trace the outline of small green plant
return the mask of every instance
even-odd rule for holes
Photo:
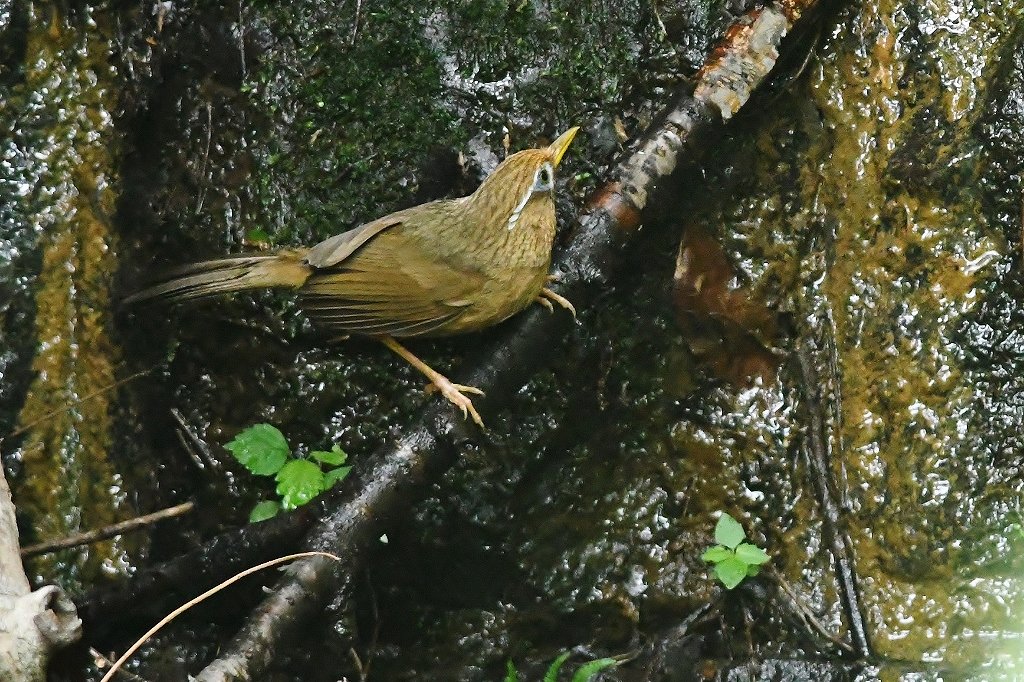
[[[605,669],[619,664],[620,660],[616,658],[603,658],[587,662],[581,665],[572,676],[571,682],[588,682]],[[563,665],[572,654],[567,651],[558,656],[549,667],[544,675],[543,682],[557,682],[558,675]],[[513,661],[507,660],[505,682],[518,682],[518,673]]]
[[[269,234],[264,229],[257,227],[248,229],[244,237],[244,243],[249,246],[255,246],[266,247],[272,245],[272,240]]]
[[[713,564],[716,577],[728,589],[732,589],[741,583],[746,577],[757,575],[761,565],[768,561],[770,557],[763,549],[744,541],[745,533],[741,525],[727,513],[722,512],[715,529],[715,540],[717,544],[705,551],[701,558],[705,561]]]
[[[352,466],[343,466],[347,459],[346,453],[336,444],[328,451],[311,451],[308,459],[294,456],[282,432],[270,424],[256,424],[244,430],[225,446],[242,465],[256,476],[274,476],[279,500],[265,500],[258,503],[250,513],[249,522],[259,522],[273,517],[282,509],[291,510],[307,503],[322,492],[328,490],[349,474]]]

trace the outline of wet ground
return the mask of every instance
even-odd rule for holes
[[[325,679],[356,675],[352,646],[375,679],[501,679],[509,658],[532,680],[562,651],[581,647],[577,657],[632,654],[616,679],[1013,679],[1022,655],[1021,423],[1024,409],[1021,256],[1024,81],[1020,3],[881,3],[830,7],[802,33],[779,78],[747,108],[698,168],[685,170],[655,199],[625,273],[551,350],[549,369],[531,378],[512,404],[485,417],[489,428],[377,551],[349,608],[327,613],[314,650],[299,645],[273,679]],[[423,401],[420,377],[371,343],[328,344],[285,294],[262,293],[170,309],[121,310],[115,302],[160,267],[250,250],[309,243],[398,208],[468,192],[511,149],[530,146],[576,124],[585,128],[561,169],[559,210],[565,228],[628,139],[638,136],[699,63],[734,11],[734,3],[403,3],[210,4],[199,10],[170,3],[0,4],[0,435],[27,543],[195,498],[203,511],[154,532],[30,562],[30,576],[81,591],[179,553],[238,523],[269,488],[246,474],[220,446],[248,424],[271,421],[305,452],[338,443],[357,461],[414,421]],[[158,679],[196,670],[234,630],[255,589],[179,627],[146,654],[137,672]],[[771,556],[773,570],[726,595],[700,559],[720,509],[732,513]],[[455,370],[481,337],[416,345],[428,363]],[[209,444],[220,465],[200,469],[179,441],[172,408]],[[856,643],[856,615],[872,657],[859,662],[823,633]],[[800,602],[823,627],[810,627]]]

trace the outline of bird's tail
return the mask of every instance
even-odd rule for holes
[[[303,261],[305,251],[292,250],[268,256],[246,256],[195,263],[169,272],[159,281],[125,298],[123,304],[130,304],[146,300],[161,299],[169,301],[180,301],[251,289],[285,287],[298,288],[306,281],[313,269]]]

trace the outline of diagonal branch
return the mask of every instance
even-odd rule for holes
[[[690,163],[765,78],[778,57],[777,46],[801,13],[815,4],[815,0],[789,0],[750,12],[732,27],[698,75],[694,94],[681,94],[615,167],[612,180],[589,201],[558,264],[562,277],[558,291],[579,307],[589,305],[616,275],[623,251],[636,236],[648,198],[683,161]],[[313,529],[307,539],[307,547],[344,557],[342,565],[316,557],[294,564],[217,658],[195,678],[201,682],[259,678],[292,633],[306,620],[321,611],[328,600],[356,570],[373,542],[386,528],[390,519],[403,515],[424,492],[426,487],[449,467],[472,432],[446,405],[434,400],[417,424],[393,445],[379,451],[345,481],[340,505]],[[483,388],[488,396],[476,400],[481,407],[503,404],[544,362],[553,339],[563,336],[569,324],[567,315],[551,315],[537,308],[520,316],[519,322],[482,352],[462,382]]]

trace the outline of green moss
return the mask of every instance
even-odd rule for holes
[[[380,6],[364,6],[357,23],[354,4],[328,10],[314,2],[258,5],[258,21],[273,35],[245,83],[261,133],[256,140],[256,223],[272,227],[274,243],[310,242],[399,208],[438,196],[423,183],[440,149],[467,153],[469,140],[480,134],[491,149],[500,148],[505,134],[512,149],[525,147],[575,124],[587,125],[597,116],[622,116],[639,97],[646,96],[650,85],[643,65],[663,37],[638,2],[612,10],[604,3],[556,3],[450,2],[429,5],[411,0],[403,0]]]
[[[14,143],[22,152],[15,163],[4,168],[17,179],[45,191],[22,195],[12,211],[19,230],[36,236],[41,265],[34,284],[36,353],[31,365],[34,377],[18,416],[18,426],[25,434],[18,453],[24,468],[15,492],[19,512],[32,532],[28,540],[52,539],[111,523],[123,499],[119,481],[108,459],[112,441],[111,404],[119,354],[109,338],[110,276],[116,266],[109,221],[115,200],[114,153],[112,146],[113,71],[110,65],[109,36],[98,30],[89,11],[70,19],[38,7],[30,18],[23,83],[13,89],[3,108],[19,123],[12,131]],[[116,569],[124,557],[120,543],[110,541],[36,560],[35,569],[51,579],[56,571],[66,583]]]
[[[1000,367],[968,372],[962,361],[982,339],[957,334],[980,312],[978,303],[1000,273],[995,264],[1008,253],[1002,227],[986,206],[985,190],[1002,182],[987,164],[978,130],[1006,51],[1014,44],[1013,24],[1024,8],[1018,4],[993,13],[981,2],[954,11],[942,5],[908,11],[901,3],[884,2],[843,10],[837,24],[857,27],[855,34],[841,30],[823,43],[821,60],[802,90],[793,94],[790,112],[757,134],[750,181],[717,219],[737,250],[743,276],[796,319],[795,335],[815,340],[831,432],[834,474],[851,515],[848,528],[876,652],[912,661],[938,657],[968,668],[985,658],[984,643],[971,634],[993,623],[1014,628],[1007,608],[994,615],[981,603],[1011,599],[1006,587],[994,581],[968,589],[973,570],[963,554],[966,545],[997,545],[1006,523],[1006,511],[992,499],[1006,473],[993,466],[985,441],[1004,440],[1003,427],[977,414],[976,387]],[[782,524],[790,547],[807,546],[816,512],[806,502]],[[784,559],[794,580],[806,579],[812,560],[825,581],[831,569],[800,550]],[[776,489],[753,513],[769,519],[783,502]],[[968,481],[989,479],[995,487],[981,495]],[[991,398],[1001,411],[1015,412],[1007,396]],[[955,31],[945,24],[955,15],[964,18]],[[964,589],[975,595],[970,606],[963,601]],[[967,423],[978,424],[979,434],[967,433]]]

